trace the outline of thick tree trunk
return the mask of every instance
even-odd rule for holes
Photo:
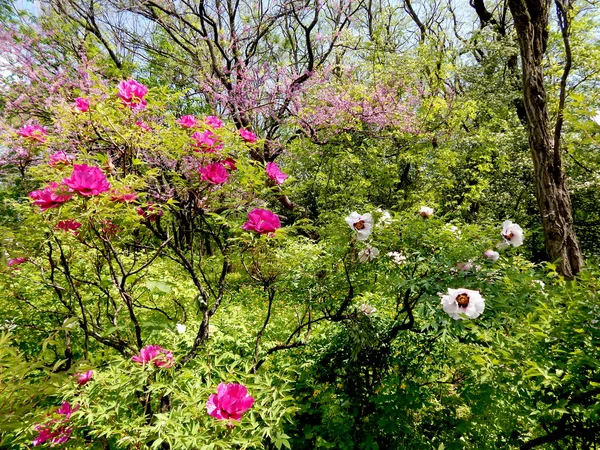
[[[558,262],[558,269],[565,277],[572,278],[579,272],[583,263],[583,257],[574,231],[570,196],[567,187],[560,149],[553,141],[549,122],[542,66],[548,38],[549,12],[552,0],[509,0],[509,7],[513,16],[521,52],[523,76],[524,104],[526,112],[530,148],[532,155],[537,197],[544,233],[546,250],[550,259]]]

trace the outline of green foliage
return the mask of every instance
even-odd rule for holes
[[[339,94],[358,107],[333,126],[307,132],[298,125],[305,117],[277,124],[288,141],[245,143],[232,123],[213,131],[224,146],[215,153],[194,151],[191,134],[208,128],[185,129],[175,121],[183,114],[209,114],[208,101],[195,90],[215,76],[210,70],[194,70],[187,53],[164,31],[152,30],[151,42],[158,49],[117,69],[96,38],[87,32],[78,45],[103,68],[103,77],[90,74],[90,111],[80,114],[71,105],[76,91],[39,113],[55,130],[43,144],[21,139],[16,116],[6,117],[0,147],[25,149],[27,162],[4,164],[0,176],[0,330],[0,448],[29,449],[41,423],[62,419],[55,411],[63,401],[79,408],[68,421],[74,432],[63,449],[392,449],[587,448],[599,444],[600,384],[600,301],[598,182],[600,127],[590,119],[599,105],[597,92],[590,90],[598,73],[597,14],[584,8],[574,11],[573,45],[576,62],[565,113],[564,149],[579,236],[590,257],[577,281],[564,281],[544,259],[528,145],[524,130],[517,46],[509,27],[477,25],[466,39],[454,21],[455,40],[441,26],[412,48],[411,21],[391,4],[372,5],[368,37],[358,28],[349,28],[332,51],[337,60],[327,87],[316,82],[301,98],[306,116],[330,100],[323,92]],[[72,175],[71,164],[48,164],[48,155],[60,149],[76,155],[75,163],[100,167],[111,183],[111,191],[99,196],[79,197],[43,212],[31,204],[26,194]],[[404,114],[411,123],[376,126],[358,118],[380,82],[403,100],[419,95]],[[238,423],[216,419],[207,414],[206,403],[221,382],[243,384],[256,401]],[[486,308],[476,320],[453,320],[441,307],[439,298],[455,287],[480,291]],[[135,112],[121,104],[110,78],[129,78],[135,72],[150,88],[147,108]],[[503,250],[497,263],[482,256],[501,241],[500,224],[509,218],[525,228],[525,246]],[[284,226],[269,236],[242,230],[247,213],[255,207],[276,211]],[[53,36],[67,63],[80,26],[56,15],[42,15],[42,24],[60,24]],[[546,74],[549,93],[556,94],[563,61],[562,36],[551,30]],[[292,61],[293,38],[273,32],[255,50],[278,62]],[[237,169],[222,186],[201,180],[197,168],[228,158],[236,159]],[[174,352],[173,368],[137,364],[130,359],[149,343]],[[352,211],[373,214],[374,232],[362,242],[344,220]],[[280,187],[266,176],[263,155],[283,144],[276,161],[290,177]],[[67,218],[82,222],[77,234],[56,229]],[[138,198],[128,203],[113,200],[114,193],[137,192]],[[345,57],[354,64],[350,86],[342,76]],[[93,380],[79,386],[74,374],[94,370]],[[434,207],[433,218],[419,216],[419,206]],[[193,58],[209,61],[211,54],[202,46]],[[26,256],[27,261],[9,268],[8,260]]]

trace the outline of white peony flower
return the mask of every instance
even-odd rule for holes
[[[386,256],[391,257],[395,264],[402,265],[407,262],[407,257],[402,254],[403,253],[397,252],[389,252]]]
[[[543,290],[545,287],[545,283],[543,281],[535,279],[530,282],[534,285],[537,284]]]
[[[177,324],[176,327],[177,332],[180,334],[186,333],[185,332],[187,328],[186,325],[182,324]]]
[[[429,207],[423,206],[421,206],[420,209],[419,214],[424,217],[426,218],[430,218],[432,215],[433,217],[434,209]]]
[[[380,252],[377,248],[367,245],[365,249],[361,250],[358,255],[359,259],[360,262],[364,262],[371,261],[377,257],[379,256]]]
[[[478,317],[483,313],[485,306],[485,301],[479,292],[477,291],[461,288],[457,289],[448,289],[448,293],[442,296],[441,301],[444,311],[456,320],[463,319],[465,315],[467,318],[474,319]]]
[[[377,311],[376,308],[371,305],[367,304],[364,304],[360,306],[359,311],[368,316],[376,312]]]
[[[386,226],[392,224],[392,218],[390,212],[386,210],[378,209],[377,212],[381,214],[377,224],[379,226],[385,227]]]
[[[597,110],[595,116],[591,116],[590,119],[594,122],[599,126],[600,126],[600,110]]]
[[[496,262],[499,258],[499,253],[490,249],[489,249],[484,252],[483,256],[488,259],[492,261],[492,262]]]
[[[503,229],[501,234],[507,244],[517,247],[523,245],[524,235],[522,228],[518,225],[508,220],[502,223]]]
[[[357,232],[357,239],[362,241],[367,240],[371,233],[373,228],[373,219],[370,213],[365,214],[361,215],[356,212],[352,212],[345,220],[351,228]]]

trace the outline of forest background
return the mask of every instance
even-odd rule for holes
[[[595,448],[600,440],[600,302],[600,44],[598,3],[578,0],[438,1],[347,0],[293,1],[54,0],[31,3],[0,0],[0,448],[25,449],[36,445],[80,449],[170,449],[291,448],[380,449]]]

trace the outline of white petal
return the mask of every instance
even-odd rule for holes
[[[360,215],[356,212],[352,212],[349,216],[345,218],[346,223],[352,228],[354,229],[354,224],[360,220]]]

